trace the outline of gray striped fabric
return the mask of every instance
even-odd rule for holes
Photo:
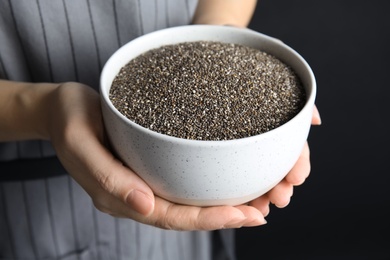
[[[155,30],[189,23],[197,4],[195,0],[0,0],[0,78],[18,81],[37,82],[54,82],[75,81],[84,83],[96,89],[98,88],[99,76],[102,67],[111,54],[122,45],[136,37]],[[96,210],[87,194],[67,175],[57,176],[52,172],[48,171],[43,174],[49,177],[41,179],[0,182],[0,260],[13,259],[112,260],[154,260],[205,260],[210,259],[211,251],[210,244],[211,238],[209,232],[186,232],[166,231],[140,224],[131,220],[114,218]],[[0,143],[0,161],[34,158],[45,158],[56,154],[49,142],[33,141]],[[0,167],[0,175],[12,175],[12,169],[6,171]],[[222,255],[220,259],[229,259]],[[223,244],[228,240],[222,239]]]
[[[103,65],[113,52],[121,46],[136,37],[155,30],[173,26],[184,25],[190,22],[196,6],[197,0],[32,0],[0,0],[0,78],[19,81],[36,82],[56,82],[75,81],[83,83],[97,89],[99,82],[99,76]],[[9,160],[21,158],[35,158],[51,156],[55,154],[49,142],[40,141],[28,141],[24,142],[0,143],[0,160]]]
[[[189,232],[165,231],[137,223],[131,220],[114,218],[95,209],[86,193],[68,175],[42,180],[10,182],[0,183],[0,259],[30,259],[103,260],[141,259],[150,260],[163,260],[210,259],[210,237],[208,232]]]

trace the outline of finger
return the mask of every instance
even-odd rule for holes
[[[102,145],[104,133],[103,123],[100,111],[100,103],[98,94],[89,87],[76,83],[62,84],[53,94],[53,99],[60,105],[57,111],[57,116],[52,115],[54,123],[49,126],[53,144],[62,163],[75,180],[84,188],[94,200],[97,193],[100,200],[105,195],[111,195],[126,203],[142,214],[148,215],[153,210],[154,200],[154,196],[151,190],[142,179],[129,169],[125,167]]]
[[[261,225],[266,223],[263,214],[257,208],[250,206],[242,205],[234,207],[230,206],[202,207],[190,206],[175,204],[158,197],[155,198],[155,208],[152,214],[148,216],[144,216],[113,197],[109,199],[106,195],[103,200],[98,201],[95,205],[98,209],[113,216],[132,219],[141,223],[154,226],[165,229],[172,230],[212,230],[228,228],[239,228],[243,226],[248,227]]]
[[[141,178],[128,168],[124,166],[121,162],[114,158],[108,151],[103,148],[101,151],[101,159],[97,158],[92,167],[92,171],[96,179],[102,188],[110,194],[124,202],[132,208],[143,215],[148,215],[153,211],[154,205],[154,196],[152,191],[148,186]]]
[[[263,225],[267,223],[265,219],[264,220],[264,215],[260,210],[255,207],[247,205],[240,205],[235,207],[237,208],[243,212],[246,217],[247,217],[245,223],[241,226],[249,227]]]
[[[270,206],[269,208],[270,201],[268,197],[268,194],[264,194],[264,195],[258,198],[257,198],[249,203],[249,205],[257,209],[261,212],[264,217],[268,216],[268,215],[270,211]]]
[[[294,166],[287,175],[285,179],[286,179],[286,181],[295,186],[300,185],[304,182],[309,175],[310,173],[311,168],[310,159],[310,150],[307,142],[306,142],[300,155],[297,161]]]
[[[289,204],[291,196],[293,195],[293,185],[292,185],[285,180],[282,180],[279,184],[275,186],[272,190],[268,192],[268,196],[271,202],[272,203],[279,208],[281,208],[285,207]]]
[[[118,218],[122,218],[131,219],[141,223],[150,225],[153,223],[149,220],[152,219],[151,214],[147,215],[141,213],[134,209],[134,207],[131,207],[126,203],[120,200],[112,195],[106,193],[104,194],[98,194],[93,197],[93,201],[94,205],[98,210],[102,212]]]
[[[312,125],[321,125],[322,122],[321,119],[319,111],[316,105],[315,104],[313,108],[312,121]]]
[[[237,206],[239,207],[227,206],[201,207],[174,204],[169,202],[156,196],[155,210],[152,215],[146,220],[146,224],[148,224],[166,229],[183,230],[213,230],[225,228],[238,228],[247,225],[259,225],[265,223],[264,217],[259,211],[252,207],[246,206]]]
[[[246,216],[239,210],[233,207],[225,206],[200,208],[200,207],[181,205],[170,203],[160,198],[156,198],[159,202],[158,209],[157,206],[152,217],[154,218],[154,225],[167,229],[184,230],[211,230],[223,228],[227,226],[231,227],[232,226],[241,227],[246,220]]]
[[[154,205],[154,196],[152,191],[144,181],[130,169],[126,167],[109,152],[92,133],[88,133],[88,131],[79,131],[79,136],[75,139],[77,143],[73,148],[75,156],[73,160],[77,160],[77,167],[69,172],[73,172],[72,176],[85,188],[92,197],[97,196],[101,199],[102,197],[101,189],[125,203],[138,212],[144,215],[148,215],[153,211]],[[80,169],[83,169],[83,174],[80,173]],[[74,161],[70,163],[73,165]],[[90,151],[94,151],[92,154]]]

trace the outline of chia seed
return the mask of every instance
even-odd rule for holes
[[[181,138],[199,140],[227,140],[243,138],[264,133],[284,124],[295,116],[304,106],[306,99],[305,92],[298,77],[291,68],[272,55],[259,50],[236,44],[207,41],[196,41],[163,46],[146,52],[133,59],[123,67],[113,81],[110,93],[110,99],[115,107],[124,115],[132,121],[148,129],[164,134]]]

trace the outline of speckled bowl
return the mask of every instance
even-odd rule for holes
[[[305,60],[295,51],[278,40],[252,30],[223,26],[194,25],[165,29],[142,36],[128,43],[115,52],[105,65],[101,75],[101,96],[103,116],[107,133],[113,149],[119,158],[149,184],[156,195],[177,203],[200,206],[223,205],[236,205],[248,202],[264,194],[282,180],[295,163],[309,134],[312,113],[316,92],[316,85],[315,78],[311,69]],[[113,80],[119,71],[129,60],[150,49],[163,45],[199,40],[209,40],[241,44],[260,49],[273,55],[292,67],[298,75],[303,83],[307,94],[307,102],[301,111],[292,119],[281,126],[263,134],[246,138],[224,141],[206,141],[182,139],[158,133],[145,128],[131,121],[124,116],[114,107],[109,98],[109,91]]]

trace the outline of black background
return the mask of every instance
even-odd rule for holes
[[[312,127],[309,137],[311,152],[312,171],[310,176],[303,185],[295,188],[292,200],[288,207],[281,209],[272,207],[265,226],[237,229],[237,252],[239,260],[244,259],[390,259],[390,173],[389,169],[390,153],[389,101],[390,97],[390,1],[381,0],[260,0],[251,23],[249,27],[259,32],[278,38],[300,53],[311,66],[316,77],[318,88],[316,103],[320,111],[323,124],[317,127]]]

